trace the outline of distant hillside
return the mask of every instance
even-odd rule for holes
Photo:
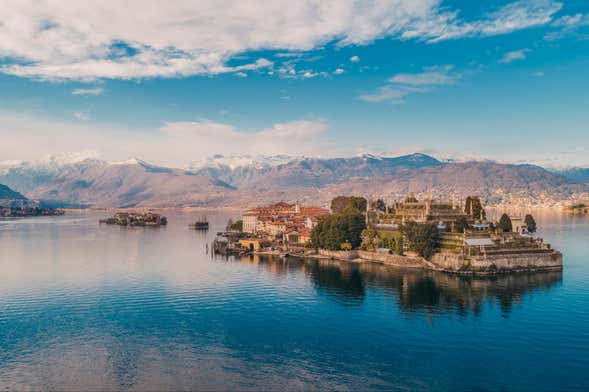
[[[589,186],[576,184],[557,174],[552,173],[540,167],[531,165],[508,165],[489,162],[469,162],[465,163],[455,163],[426,167],[397,173],[393,175],[352,181],[328,187],[325,191],[333,195],[348,193],[376,195],[384,197],[398,197],[412,193],[423,197],[424,195],[464,197],[475,194],[480,195],[490,204],[509,203],[554,204],[558,201],[572,199],[576,194],[589,192]]]
[[[7,186],[2,184],[0,184],[0,200],[25,200],[26,198],[21,194],[15,191],[14,191]]]
[[[443,163],[423,153],[397,157],[382,157],[371,155],[343,158],[320,158],[256,157],[240,156],[235,158],[218,156],[200,162],[185,170],[157,166],[138,160],[116,163],[90,159],[67,163],[51,161],[51,165],[23,163],[0,169],[0,181],[31,198],[40,199],[53,205],[79,205],[113,207],[134,207],[229,206],[244,207],[281,199],[311,204],[326,203],[334,196],[352,194],[374,197],[398,198],[413,192],[419,197],[432,196],[460,198],[475,194],[480,195],[490,204],[503,203],[549,205],[582,198],[589,195],[589,185],[533,165],[509,165],[490,162]]]
[[[557,173],[570,180],[581,183],[589,183],[589,168],[573,168],[560,171]]]
[[[218,180],[196,175],[177,169],[159,167],[137,160],[113,164],[102,161],[89,160],[57,167],[45,168],[41,166],[23,165],[6,169],[0,175],[1,179],[15,188],[27,191],[27,197],[42,200],[52,205],[83,205],[95,207],[134,207],[143,206],[166,207],[220,204],[234,188]]]
[[[30,201],[21,194],[11,189],[7,185],[0,184],[0,207],[21,208],[27,206],[34,206],[37,204]]]

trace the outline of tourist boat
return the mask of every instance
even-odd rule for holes
[[[198,220],[196,222],[189,225],[189,228],[197,230],[208,230],[209,228],[209,223],[205,215]]]

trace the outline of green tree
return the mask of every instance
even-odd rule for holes
[[[535,220],[533,216],[531,214],[527,214],[525,217],[524,222],[525,223],[527,227],[527,231],[531,233],[535,233],[537,229],[537,225]]]
[[[380,239],[375,229],[367,228],[362,231],[361,236],[362,241],[361,244],[361,249],[368,251],[374,251],[378,247]]]
[[[364,197],[348,196],[338,196],[331,201],[331,207],[332,213],[336,214],[340,214],[346,211],[352,210],[363,213],[366,211],[367,205],[367,201]]]
[[[469,226],[467,219],[464,217],[459,217],[455,222],[454,227],[454,231],[458,233],[463,233],[467,228],[468,230]]]
[[[486,219],[486,213],[483,207],[479,197],[475,196],[468,196],[465,203],[465,213],[471,217],[471,218],[479,220],[479,219],[483,220]]]
[[[416,252],[425,259],[430,259],[439,243],[439,234],[437,226],[435,223],[425,223],[407,222],[406,224],[402,225],[401,230],[404,235],[407,239],[410,249]]]
[[[242,220],[238,220],[234,222],[231,222],[231,219],[229,223],[228,221],[228,231],[235,231],[242,232],[243,230],[243,222]]]
[[[501,217],[498,223],[497,228],[501,229],[504,232],[511,232],[513,229],[512,222],[508,215],[504,213]]]
[[[375,204],[376,209],[382,211],[382,212],[386,212],[386,203],[381,199],[377,199],[376,203]]]
[[[318,224],[311,232],[311,240],[313,247],[318,248],[332,250],[340,250],[342,243],[349,243],[354,250],[359,247],[362,241],[361,234],[366,227],[363,213],[351,212],[348,209],[345,213],[330,215],[321,218]]]
[[[395,253],[402,256],[404,253],[404,246],[403,237],[401,236],[395,240]]]

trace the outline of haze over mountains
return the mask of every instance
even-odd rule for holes
[[[216,156],[194,163],[183,169],[161,167],[136,159],[123,162],[108,162],[96,159],[48,160],[41,162],[11,162],[0,165],[0,182],[32,199],[42,200],[47,204],[57,206],[116,207],[184,207],[188,206],[215,207],[225,206],[244,207],[280,199],[310,203],[326,203],[335,195],[354,194],[391,199],[411,193],[421,196],[427,195],[459,198],[474,194],[480,195],[490,204],[504,203],[550,205],[585,197],[589,192],[589,176],[579,169],[562,172],[552,172],[538,166],[503,164],[492,162],[443,162],[424,154],[414,154],[397,157],[384,157],[367,155],[344,158],[296,158],[285,156]]]

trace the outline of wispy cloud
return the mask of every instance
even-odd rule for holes
[[[519,50],[511,51],[504,54],[504,56],[498,61],[501,63],[505,63],[505,64],[520,60],[524,60],[529,52],[532,50],[528,49],[521,49]]]
[[[419,21],[399,35],[403,38],[408,39],[420,39],[433,43],[453,39],[475,37],[483,37],[501,35],[528,28],[546,25],[553,21],[553,16],[562,9],[562,3],[551,0],[520,0],[508,4],[488,13],[479,20],[465,21],[458,18],[459,12],[446,10],[441,12],[439,7],[437,14]]]
[[[398,74],[389,79],[390,83],[409,85],[415,85],[419,86],[428,85],[445,85],[454,83],[462,76],[458,74],[451,74],[453,67],[448,65],[444,66],[438,66],[426,68],[424,72],[420,73],[404,73]]]
[[[104,90],[100,87],[95,87],[97,88],[81,88],[72,90],[72,94],[75,95],[99,95],[103,94]]]
[[[273,67],[273,62],[263,58],[237,66],[227,64],[249,51],[269,50],[278,51],[276,59],[323,48],[331,42],[339,46],[365,45],[383,37],[405,40],[413,39],[432,43],[452,39],[496,35],[551,23],[555,14],[563,5],[553,0],[518,0],[484,14],[481,18],[469,21],[460,19],[460,9],[452,9],[438,0],[402,0],[360,1],[320,0],[303,1],[276,0],[269,3],[261,0],[231,0],[220,2],[213,0],[163,2],[158,0],[91,0],[83,2],[72,0],[38,2],[34,0],[3,0],[3,22],[0,26],[0,56],[11,61],[0,66],[0,72],[25,77],[50,80],[61,79],[89,81],[99,79],[128,79],[162,77],[178,77],[262,70]],[[358,62],[359,56],[352,56],[349,61]],[[127,15],[134,15],[131,24]]]
[[[400,73],[388,79],[388,84],[380,87],[373,93],[362,95],[358,97],[365,102],[377,103],[382,102],[389,102],[393,104],[398,104],[403,103],[406,96],[417,93],[423,93],[431,91],[437,86],[455,84],[462,76],[461,74],[452,72],[454,67],[448,64],[444,66],[436,66],[424,68],[423,72],[417,73]]]
[[[359,56],[355,55],[349,58],[350,62],[355,63],[359,62],[360,60]]]
[[[581,30],[589,25],[589,14],[582,14],[578,13],[573,15],[565,15],[557,19],[550,25],[557,30],[549,32],[545,36],[546,41],[555,41],[569,36],[573,36],[578,38],[589,39],[589,33],[585,30],[584,34]]]

